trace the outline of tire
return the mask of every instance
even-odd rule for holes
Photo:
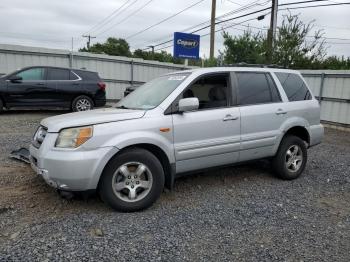
[[[118,211],[127,212],[132,212],[142,210],[149,207],[158,199],[164,188],[164,170],[158,158],[148,151],[144,149],[136,148],[132,148],[117,155],[108,163],[102,175],[99,185],[99,192],[101,199],[114,209]]]
[[[3,102],[1,98],[0,99],[0,112],[3,111]]]
[[[87,96],[83,95],[82,95],[75,98],[72,103],[72,108],[71,108],[73,112],[77,112],[82,111],[92,110],[94,106],[94,104],[91,98]]]
[[[306,165],[307,159],[307,149],[304,141],[298,137],[290,135],[283,138],[280,145],[276,155],[275,156],[272,161],[272,165],[275,173],[280,179],[290,180],[298,178],[304,170]]]

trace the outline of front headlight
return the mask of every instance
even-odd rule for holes
[[[56,147],[65,148],[74,148],[78,147],[84,143],[93,136],[93,127],[91,126],[87,126],[85,127],[81,127],[64,129],[60,132],[55,145]]]

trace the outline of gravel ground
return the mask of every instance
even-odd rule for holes
[[[253,164],[223,169],[178,179],[174,192],[163,193],[158,202],[148,210],[137,213],[120,213],[113,211],[96,197],[85,200],[81,199],[63,200],[57,194],[32,172],[28,165],[8,158],[9,152],[22,146],[27,146],[41,118],[62,112],[13,111],[0,114],[0,261],[62,261],[66,260],[79,261],[105,260],[110,261],[235,261],[349,261],[350,245],[350,133],[327,129],[324,143],[309,150],[309,159],[305,172],[299,179],[292,181],[282,181],[271,175],[268,164],[262,160]]]

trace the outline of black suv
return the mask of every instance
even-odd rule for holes
[[[32,67],[27,67],[6,75],[0,78],[0,112],[4,107],[8,108],[15,107],[33,107],[37,108],[50,107],[60,107],[69,108],[74,111],[83,111],[92,109],[94,107],[104,106],[106,103],[106,93],[105,91],[106,85],[101,79],[96,72],[88,71],[84,70],[42,66],[34,66]]]

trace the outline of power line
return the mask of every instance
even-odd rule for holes
[[[216,22],[216,24],[219,24],[244,17],[258,13],[271,9],[272,8],[269,7],[261,9],[255,11],[231,18],[230,18]],[[320,2],[329,1],[327,0],[310,0],[306,1],[293,2],[281,4],[278,6],[284,6],[300,4],[307,3],[316,2]],[[210,25],[206,26],[205,26],[191,32],[191,33],[195,33],[201,31],[210,27]],[[173,41],[173,39],[172,39],[156,45],[153,46],[159,46]],[[346,4],[350,4],[350,3],[339,3],[337,4],[327,4],[330,5],[335,5]],[[320,5],[315,5],[311,6],[308,6],[308,8],[316,7],[320,7]],[[279,11],[290,9],[292,8],[287,8],[285,9],[279,9]],[[296,7],[292,9],[303,8],[301,7]],[[321,5],[324,6],[328,6],[326,5]]]
[[[90,47],[91,39],[96,38],[95,36],[87,35],[85,35],[81,36],[88,39],[87,42],[87,49],[91,48]]]
[[[197,2],[174,14],[158,22],[135,33],[130,35],[125,38],[126,40],[135,37],[137,35],[138,35],[164,22],[169,20],[174,17],[184,12],[197,5],[201,3],[206,0],[201,0]]]
[[[247,16],[253,14],[263,11],[265,11],[271,8],[265,8],[260,10],[252,12],[251,13],[232,18],[217,22],[217,24],[219,24],[232,20]],[[285,3],[278,6],[285,6],[291,4],[293,5],[299,3],[311,2],[328,1],[326,0],[314,0],[310,1],[306,1],[290,3]],[[307,8],[319,7],[326,6],[338,5],[347,4],[345,5],[350,4],[350,3],[339,3],[335,4],[317,5],[310,6],[307,6]],[[341,38],[327,37],[320,37],[324,39],[341,40],[349,40],[350,42],[350,39]],[[154,51],[162,50],[170,47],[174,45],[172,44],[165,47],[157,49]],[[192,33],[197,32],[207,28],[210,26],[206,26],[206,27],[201,28],[190,33]],[[158,46],[163,44],[168,43],[173,41],[173,39],[170,40],[160,44],[154,46]],[[235,25],[229,26],[224,29],[226,29],[233,26],[238,25],[245,26],[247,25],[236,24]],[[266,30],[268,29],[255,27],[255,28],[260,29]],[[304,7],[296,7],[292,9],[302,8],[306,8]],[[286,10],[290,8],[285,8],[287,9],[281,9],[278,11]],[[215,32],[218,32],[224,30],[220,29]],[[208,35],[209,34],[205,34],[204,36]],[[306,36],[309,37],[313,37],[311,36]]]
[[[129,4],[125,9],[124,7],[132,0],[128,0],[125,2],[119,7],[115,10],[109,15],[92,27],[87,31],[84,33],[86,34],[89,32],[97,31],[98,30],[111,21],[117,16],[137,2],[139,0],[135,0]]]
[[[103,31],[97,34],[97,36],[98,36],[105,33],[106,32],[112,29],[118,25],[119,25],[124,22],[131,17],[140,11],[145,7],[150,4],[150,3],[155,0],[150,0],[143,5],[137,9],[135,10],[127,16],[118,22],[114,24],[110,27]]]
[[[255,20],[256,19],[255,17],[238,23],[231,24],[227,26],[223,27],[219,29],[215,30],[215,33],[219,32],[231,27],[239,25],[243,25],[241,24],[249,21]],[[173,46],[173,44],[169,45],[168,46],[156,49],[155,51],[162,50]],[[202,35],[200,35],[200,37],[204,37],[210,35],[210,32]],[[237,29],[236,27],[236,29],[242,31],[246,31],[243,29]]]
[[[233,11],[231,11],[220,16],[215,19],[218,19],[231,15],[235,13],[239,13],[240,12],[248,9],[254,6],[255,3],[256,5],[258,1],[259,3],[259,0],[255,1],[254,1],[244,6],[243,7]],[[209,20],[206,21],[191,27],[181,30],[181,32],[184,32],[195,28],[199,26],[207,23],[211,21]],[[168,43],[172,42],[173,40],[174,39],[170,39],[159,44],[153,45],[155,47]],[[271,1],[272,0],[269,0],[262,3],[260,3],[257,5],[265,5]],[[197,30],[190,32],[193,33],[194,33],[198,31],[201,31],[202,29],[201,30]],[[210,25],[208,25],[206,28],[210,27]],[[146,48],[142,50],[145,50],[149,48]],[[168,36],[171,37],[172,35]],[[322,0],[325,1],[327,0]],[[162,39],[164,39],[163,37]],[[154,42],[156,42],[155,40]]]
[[[235,13],[238,13],[253,7],[256,5],[262,6],[260,5],[265,5],[271,1],[271,0],[266,1],[262,3],[257,3],[261,0],[256,0],[243,6],[241,4],[241,7],[233,11],[231,11],[217,17],[216,16],[216,20],[218,20],[221,18],[231,15]],[[179,31],[184,32],[193,29],[197,27],[205,24],[210,23],[210,20],[205,20],[207,21],[201,22],[202,23],[183,29]],[[173,34],[172,34],[165,37],[159,38],[153,41],[153,43],[156,42],[164,41],[164,40],[169,38],[173,36]],[[147,47],[146,49],[148,49]]]
[[[325,37],[321,36],[320,38],[324,39],[337,40],[346,41],[350,41],[350,38],[343,38],[329,37]],[[268,29],[260,27],[256,27],[248,25],[239,24],[239,26],[247,27],[248,28],[252,28],[260,30],[264,30],[267,31]],[[305,36],[308,38],[314,38],[314,36]]]
[[[222,15],[217,17],[216,19],[218,20],[221,18],[229,16],[233,14],[235,14],[251,8],[255,6],[256,5],[263,6],[270,2],[271,0],[266,1],[262,3],[257,3],[260,1],[258,0],[256,1],[254,1],[236,10],[231,11]],[[305,0],[307,1],[292,2],[278,5],[281,6],[291,5],[307,3],[317,2],[330,1],[328,0]],[[201,25],[203,25],[211,21],[209,20],[206,21],[191,27],[181,30],[183,32],[193,29]],[[172,39],[156,45],[154,46],[157,46],[168,43],[172,41]],[[270,9],[270,8],[271,7],[259,10],[260,11],[264,11]],[[156,42],[160,40],[158,40],[153,41]],[[204,27],[204,29],[206,28],[208,27]],[[193,32],[198,32],[196,31],[195,31]],[[171,37],[171,35],[168,36]]]
[[[349,5],[350,3],[348,2],[346,3],[337,3],[331,4],[315,5],[308,6],[296,7],[288,8],[280,9],[279,11],[287,10],[302,9],[308,8],[319,7],[333,6],[344,5]]]
[[[350,30],[350,27],[342,27],[330,26],[326,25],[328,26],[323,25],[319,25],[317,24],[314,26],[321,28],[329,28],[341,30]]]

